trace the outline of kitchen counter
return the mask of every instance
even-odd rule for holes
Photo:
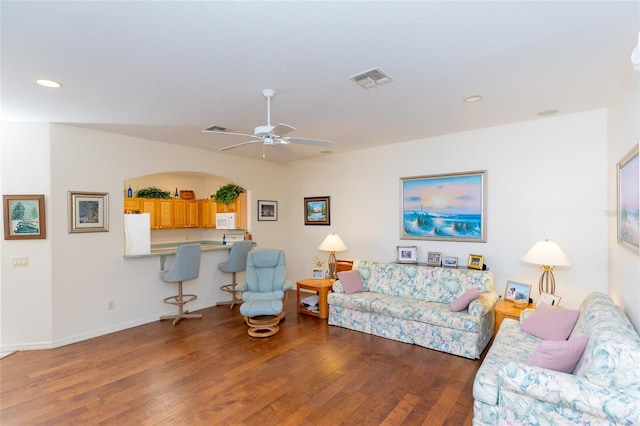
[[[179,246],[185,244],[200,243],[202,252],[205,252],[221,250],[230,250],[233,244],[233,243],[222,244],[220,241],[184,241],[182,242],[178,242],[158,244],[152,244],[150,253],[142,254],[124,254],[122,258],[129,259],[156,257],[160,257],[160,269],[164,270],[165,261],[167,256],[175,255]]]

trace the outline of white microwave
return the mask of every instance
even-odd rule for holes
[[[237,222],[236,221],[236,213],[216,213],[216,229],[236,229]]]

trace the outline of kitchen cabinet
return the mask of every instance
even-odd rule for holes
[[[202,200],[198,200],[199,214],[199,228],[215,228],[216,222],[217,204],[214,200],[210,199],[206,199]]]
[[[199,221],[199,208],[197,200],[174,200],[173,223],[175,228],[196,228],[200,226]]]
[[[140,213],[149,213],[151,220],[151,229],[171,229],[175,228],[174,219],[174,200],[166,199],[140,199]]]

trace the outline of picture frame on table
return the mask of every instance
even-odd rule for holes
[[[324,196],[320,197],[304,197],[304,225],[330,225],[330,196]]]
[[[541,293],[538,303],[545,303],[551,306],[559,306],[561,298],[562,297],[553,294],[545,293]]]
[[[12,240],[46,239],[45,206],[44,194],[29,194],[25,195],[3,195],[4,227],[4,240]]]
[[[417,246],[397,246],[397,263],[417,263]]]
[[[637,143],[617,164],[617,242],[633,251],[637,254],[640,253],[640,220],[639,216],[640,204],[639,198],[640,186],[639,155],[639,145]]]
[[[108,201],[108,193],[96,192],[90,192],[68,191],[68,233],[109,232]]]
[[[486,170],[400,178],[400,239],[416,240],[453,241],[472,242],[486,242],[487,238],[486,225],[487,221],[486,206]]]
[[[322,268],[313,268],[312,270],[311,277],[314,279],[324,279],[324,269]]]
[[[483,270],[483,257],[482,255],[474,254],[469,254],[467,267],[470,269]]]
[[[441,266],[441,253],[437,252],[428,252],[426,262],[428,266]]]
[[[258,221],[278,221],[278,202],[270,200],[258,200]]]
[[[446,268],[458,268],[458,257],[454,257],[448,256],[444,258],[444,260],[442,266]]]
[[[530,284],[521,283],[513,281],[507,281],[504,299],[508,301],[525,300],[528,304],[530,296],[531,286]]]

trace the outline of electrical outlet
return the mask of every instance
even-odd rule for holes
[[[113,301],[109,301],[108,304],[108,308],[106,309],[110,310],[114,310],[115,306],[115,302]]]
[[[13,256],[12,259],[12,267],[28,267],[28,256]]]

